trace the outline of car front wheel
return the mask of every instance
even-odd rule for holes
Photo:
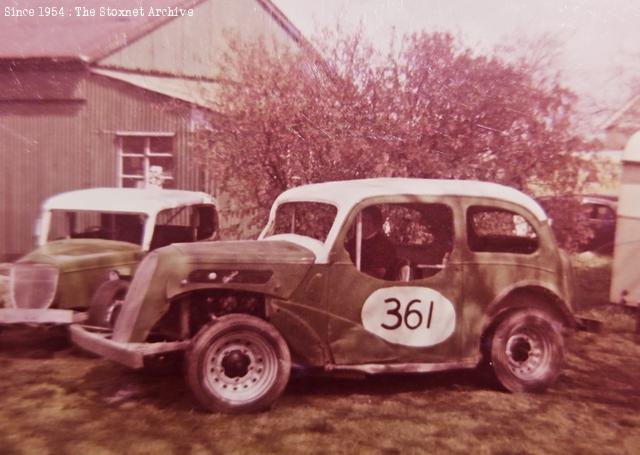
[[[490,353],[492,369],[498,382],[507,390],[513,392],[540,392],[544,390],[554,382],[560,373],[564,360],[564,345],[561,331],[561,323],[539,309],[523,309],[510,314],[500,321],[493,333]]]
[[[203,327],[194,339],[193,343],[186,356],[186,379],[193,394],[199,403],[207,410],[227,413],[245,413],[261,411],[271,406],[284,390],[288,382],[291,366],[290,354],[287,344],[277,330],[270,324],[256,317],[242,314],[233,314],[221,318]]]
[[[129,285],[128,281],[118,279],[104,282],[98,288],[93,296],[88,310],[87,323],[93,326],[113,328],[125,298]]]

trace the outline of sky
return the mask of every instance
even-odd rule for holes
[[[335,25],[338,21],[348,30],[354,30],[361,23],[365,34],[381,49],[388,43],[393,29],[398,33],[421,31],[450,31],[459,36],[464,44],[480,52],[489,53],[498,43],[513,43],[518,36],[533,39],[544,34],[552,35],[558,44],[557,68],[561,73],[563,83],[575,91],[582,98],[579,108],[596,125],[606,119],[608,114],[621,107],[632,95],[629,89],[629,81],[635,77],[640,78],[640,1],[636,0],[273,0],[291,20],[306,36],[311,36],[321,27]]]

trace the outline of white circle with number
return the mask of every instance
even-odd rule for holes
[[[451,301],[434,289],[419,287],[389,287],[376,290],[366,300],[362,308],[361,316],[363,325],[366,330],[392,343],[414,347],[428,347],[441,343],[451,336],[455,328],[456,316],[455,309]]]

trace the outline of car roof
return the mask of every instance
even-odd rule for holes
[[[587,193],[589,194],[549,195],[537,198],[538,202],[544,205],[548,202],[568,200],[576,200],[583,204],[586,203],[597,203],[610,206],[615,207],[618,201],[618,197],[613,195],[603,194],[595,194]]]
[[[581,196],[583,202],[595,202],[602,203],[606,205],[614,205],[619,201],[617,196],[608,195],[590,194],[585,194]]]
[[[405,195],[428,196],[454,196],[481,197],[514,203],[525,207],[540,220],[545,220],[547,217],[544,211],[534,199],[520,191],[510,187],[494,183],[470,180],[423,179],[415,178],[372,178],[368,179],[337,181],[313,184],[292,188],[282,193],[276,200],[277,204],[288,202],[309,200],[329,203],[341,207],[352,206],[365,199],[382,196]]]
[[[126,213],[142,213],[149,214],[156,213],[162,210],[186,205],[203,204],[216,204],[215,199],[207,193],[183,190],[161,189],[108,188],[90,188],[61,193],[47,199],[43,204],[43,210],[50,210],[92,211]]]

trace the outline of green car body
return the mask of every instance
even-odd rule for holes
[[[275,202],[267,225],[258,240],[176,244],[151,252],[140,265],[112,333],[103,333],[82,325],[72,325],[72,338],[79,346],[134,368],[143,367],[145,358],[170,351],[191,351],[200,333],[231,314],[246,314],[266,321],[281,335],[295,364],[331,371],[344,370],[366,373],[393,372],[423,372],[477,366],[483,358],[483,341],[493,324],[515,309],[536,308],[552,316],[554,323],[568,327],[575,325],[571,303],[571,273],[568,258],[558,249],[545,214],[532,199],[512,189],[489,183],[410,179],[373,179],[360,181],[332,182],[295,188],[282,194]],[[414,210],[417,219],[435,208],[451,218],[451,233],[444,258],[433,265],[420,257],[430,243],[410,240],[408,245],[394,245],[409,275],[385,279],[363,272],[346,247],[353,229],[363,229],[359,216],[364,206],[383,206],[388,231],[402,224],[406,232],[417,230],[399,210]],[[287,204],[308,202],[333,206],[330,226],[318,239],[294,232],[277,232],[279,209]],[[470,216],[480,212],[479,219],[495,213],[526,223],[529,232],[518,238],[505,237],[470,246]],[[320,219],[314,218],[312,231]]]
[[[39,223],[38,247],[7,267],[7,295],[5,308],[0,308],[0,324],[66,324],[83,319],[96,290],[110,278],[129,279],[146,253],[163,242],[158,236],[162,229],[159,224],[166,211],[202,209],[213,217],[217,217],[215,201],[204,193],[176,190],[148,190],[125,188],[95,188],[59,194],[45,201]],[[180,225],[163,228],[176,230]],[[52,236],[63,237],[52,240]]]

